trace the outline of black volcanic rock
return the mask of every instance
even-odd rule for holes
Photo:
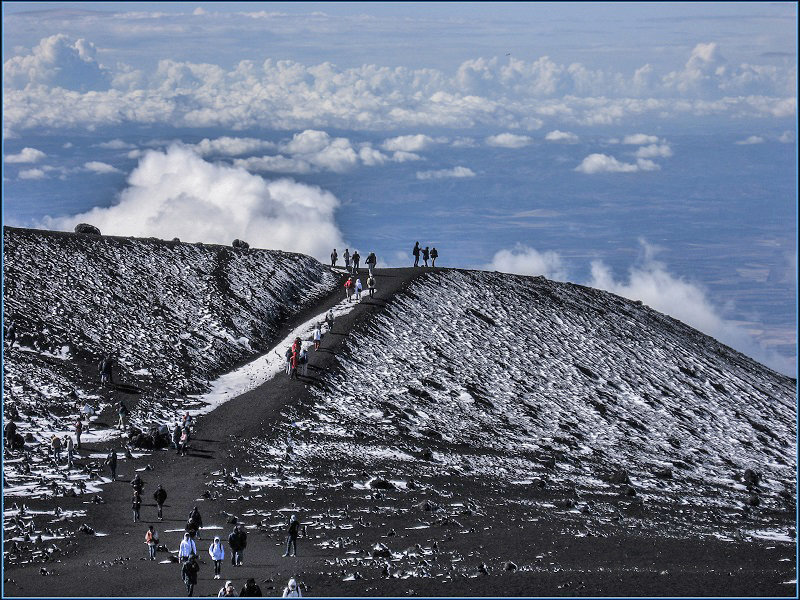
[[[100,230],[96,227],[90,224],[85,223],[81,223],[76,225],[74,229],[75,233],[80,234],[85,234],[97,236],[101,236]]]

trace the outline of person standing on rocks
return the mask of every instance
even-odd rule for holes
[[[116,451],[112,449],[109,453],[105,462],[108,465],[111,472],[111,476],[112,482],[116,480],[117,460],[117,456]]]
[[[332,331],[333,326],[335,317],[334,316],[333,309],[331,308],[328,312],[326,316],[326,322],[328,326],[328,332]]]
[[[163,507],[165,502],[167,498],[167,493],[164,489],[160,483],[157,488],[153,495],[153,497],[157,505],[158,511],[157,517],[159,521],[163,520]]]
[[[73,457],[74,447],[71,436],[67,435],[65,436],[66,440],[67,466],[72,468],[73,462]]]
[[[351,297],[353,292],[354,282],[352,277],[350,276],[344,284],[345,292],[348,303],[351,301]]]
[[[134,524],[140,520],[141,498],[140,492],[134,490],[133,495],[132,501],[133,519]]]
[[[352,270],[353,274],[357,274],[360,264],[360,255],[357,250],[355,250],[352,256],[353,268]]]
[[[299,533],[300,524],[295,514],[291,515],[291,516],[287,531],[286,552],[282,555],[285,557],[292,555],[297,556],[297,540]],[[293,553],[289,551],[293,549]]]
[[[176,423],[172,433],[172,445],[176,450],[179,455],[180,452],[180,441],[182,433],[182,430],[179,423]]]
[[[307,377],[308,363],[308,355],[307,351],[304,347],[300,353],[299,359],[299,363],[301,371],[303,377]]]
[[[83,423],[82,419],[79,415],[75,422],[74,427],[75,434],[76,440],[76,449],[81,450],[81,437],[83,430]]]
[[[148,547],[148,556],[149,560],[154,561],[156,558],[156,553],[158,542],[158,535],[155,530],[153,525],[150,525],[146,533],[145,538],[145,542]]]
[[[430,255],[432,262],[432,267],[436,268],[435,267],[435,262],[439,255],[437,250],[434,246],[430,251]]]
[[[113,362],[114,362],[112,354],[107,354],[101,361],[99,367],[101,379],[101,384],[109,383],[113,385]]]
[[[9,322],[9,323],[6,329],[4,338],[8,343],[8,348],[9,350],[13,347],[16,340],[16,327],[13,320]]]
[[[181,434],[178,445],[179,449],[178,452],[181,456],[185,456],[189,441],[189,428],[182,428]]]
[[[130,413],[124,401],[120,401],[118,409],[118,416],[119,418],[117,426],[120,430],[125,430],[126,426],[126,420]]]
[[[187,595],[191,597],[193,594],[194,587],[197,583],[197,578],[200,567],[196,559],[197,554],[193,553],[188,557],[188,561],[183,564],[181,571],[182,577],[187,589]]]
[[[367,265],[369,270],[369,276],[372,277],[374,273],[373,273],[377,263],[377,259],[374,252],[370,252],[366,260]]]
[[[419,242],[417,241],[412,251],[415,260],[414,261],[414,267],[418,267],[419,265],[420,252],[421,252],[419,244]]]
[[[343,255],[343,256],[345,263],[345,268],[347,272],[350,272],[350,260],[351,258],[348,247],[345,251]]]
[[[220,579],[221,575],[221,565],[225,555],[224,547],[221,542],[219,537],[215,537],[214,540],[210,546],[208,551],[214,564],[214,579]]]
[[[336,263],[338,258],[338,255],[336,249],[334,248],[331,254],[331,267],[334,268],[336,267]]]
[[[237,558],[241,548],[240,543],[241,538],[240,537],[239,528],[235,525],[228,537],[228,541],[231,552],[231,563],[233,567],[237,566]]]
[[[283,598],[287,598],[296,597],[296,598],[303,597],[301,591],[295,579],[296,578],[291,578],[288,582],[287,586],[284,590],[282,596]]]
[[[241,597],[262,597],[262,592],[260,588],[257,584],[254,578],[250,578],[242,588],[239,595]]]
[[[14,439],[18,428],[16,424],[13,420],[9,420],[4,429],[4,445],[9,448],[13,447]]]
[[[51,444],[52,457],[57,464],[60,460],[60,455],[62,447],[62,442],[58,435],[54,434],[51,439]]]
[[[424,265],[427,269],[428,265],[428,262],[430,255],[429,247],[427,245],[422,252],[423,257]]]
[[[361,293],[363,288],[360,279],[361,278],[357,278],[355,284],[355,294],[356,300],[361,300]]]
[[[314,348],[315,351],[319,350],[321,343],[321,335],[322,337],[321,328],[321,324],[317,323],[314,330],[313,334]]]

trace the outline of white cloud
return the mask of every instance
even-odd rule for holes
[[[671,148],[668,144],[652,144],[647,146],[643,146],[637,149],[635,156],[639,158],[667,158],[673,155]]]
[[[660,139],[656,136],[639,133],[640,134],[636,134],[628,135],[624,137],[622,143],[628,145],[637,145],[656,144]]]
[[[745,139],[734,142],[738,145],[749,145],[760,144],[765,142],[765,138],[756,135],[752,135]]]
[[[658,170],[660,167],[652,161],[641,158],[637,159],[637,163],[624,163],[611,156],[600,153],[593,153],[584,158],[581,164],[573,170],[586,174],[609,173],[629,173],[633,172]]]
[[[268,181],[241,168],[209,163],[187,148],[173,144],[165,152],[148,150],[128,179],[128,185],[115,205],[107,208],[97,207],[85,213],[64,218],[45,218],[42,225],[47,228],[70,230],[79,222],[88,222],[98,227],[104,234],[132,236],[152,236],[169,239],[177,236],[183,240],[210,243],[229,244],[236,238],[247,240],[251,246],[301,252],[325,259],[331,248],[342,246],[342,239],[333,217],[339,203],[333,194],[317,187],[301,184],[286,178]]]
[[[46,176],[45,172],[41,169],[37,168],[22,170],[18,175],[19,179],[28,180],[35,180],[44,179]]]
[[[415,153],[403,151],[398,150],[398,151],[393,152],[391,160],[398,163],[402,163],[410,161],[414,161],[423,160],[421,156]]]
[[[236,156],[256,152],[261,150],[274,148],[275,144],[268,141],[255,138],[243,138],[225,136],[214,139],[205,138],[196,144],[194,144],[188,146],[202,156],[216,155],[225,156]]]
[[[46,157],[45,153],[37,149],[29,147],[24,147],[19,153],[5,156],[4,161],[7,163],[35,163]]]
[[[782,143],[794,143],[796,140],[795,132],[790,130],[786,130],[779,136],[778,141]]]
[[[569,143],[575,143],[579,141],[578,136],[570,132],[565,132],[558,130],[554,130],[546,134],[545,140],[549,141]]]
[[[407,135],[386,139],[381,146],[384,150],[390,151],[411,152],[417,152],[425,149],[434,143],[434,139],[429,136],[422,134]]]
[[[253,157],[243,159],[235,159],[233,165],[250,171],[304,174],[313,172],[315,170],[310,163],[302,159],[292,158],[281,155],[275,155],[271,156]]]
[[[204,8],[203,8],[199,6],[193,10],[192,14],[195,16],[202,16],[207,14],[207,13]]]
[[[457,166],[451,169],[447,169],[426,171],[418,171],[416,174],[416,178],[422,180],[450,178],[459,178],[474,177],[475,173],[469,168],[461,166]]]
[[[102,148],[119,150],[126,149],[130,149],[135,148],[135,145],[125,142],[120,139],[115,139],[107,142],[103,142],[96,145]]]
[[[473,138],[469,137],[458,137],[452,141],[451,146],[455,148],[473,148],[478,146],[478,143]]]
[[[489,270],[494,270],[507,273],[536,276],[542,275],[550,279],[561,280],[566,280],[567,274],[562,258],[557,252],[551,251],[540,252],[523,244],[516,244],[512,250],[503,249],[495,253],[491,261],[485,268]]]
[[[83,168],[87,171],[99,174],[117,173],[121,171],[115,167],[109,164],[103,162],[97,161],[92,161],[84,163]]]
[[[487,137],[485,141],[487,145],[495,147],[500,147],[516,149],[524,147],[532,143],[533,139],[528,136],[520,135],[509,133],[503,133],[496,135]]]

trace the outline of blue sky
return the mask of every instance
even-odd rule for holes
[[[225,243],[239,237],[256,246],[300,250],[324,259],[332,246],[376,250],[386,265],[403,264],[415,239],[438,247],[445,265],[537,274],[599,287],[638,299],[686,322],[785,373],[796,374],[796,4],[787,3],[4,3],[3,8],[3,210],[6,224],[67,229],[86,220],[111,233]]]

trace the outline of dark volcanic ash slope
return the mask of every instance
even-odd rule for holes
[[[5,415],[45,416],[51,429],[58,429],[58,417],[74,417],[83,399],[99,400],[100,405],[112,401],[112,391],[99,389],[97,365],[103,352],[117,353],[116,380],[145,392],[141,400],[151,401],[169,396],[174,398],[205,390],[209,380],[263,351],[287,318],[329,292],[337,282],[330,270],[311,257],[290,253],[143,239],[82,235],[5,227],[4,232],[4,319],[16,323],[17,343],[4,357]],[[67,398],[73,388],[81,399]],[[22,431],[29,429],[23,418]]]
[[[578,507],[590,497],[624,497],[635,505],[668,508],[671,516],[647,521],[650,527],[679,530],[681,507],[692,503],[708,512],[703,521],[687,523],[693,532],[724,537],[742,526],[758,530],[758,516],[784,515],[787,524],[792,522],[796,468],[795,382],[675,320],[638,303],[586,287],[534,278],[482,272],[442,271],[425,274],[368,321],[350,332],[339,355],[340,369],[315,391],[315,406],[294,414],[293,459],[297,474],[315,472],[315,465],[335,463],[339,474],[357,477],[363,469],[404,486],[403,482],[447,476],[453,481],[479,481],[495,487],[499,497],[535,504],[530,495],[511,491],[538,488],[561,489]],[[743,510],[757,520],[744,526],[737,518]],[[745,481],[747,468],[762,476],[759,483]]]

